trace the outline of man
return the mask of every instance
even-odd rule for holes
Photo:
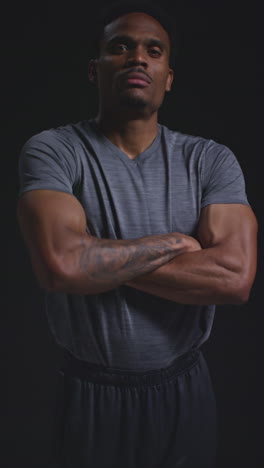
[[[173,82],[173,70],[170,65],[171,37],[168,17],[150,5],[138,6],[134,3],[113,10],[105,19],[97,58],[89,62],[89,77],[99,90],[99,110],[96,118],[45,131],[33,137],[24,145],[20,160],[21,187],[18,208],[18,218],[31,257],[33,268],[41,286],[46,289],[46,308],[50,325],[57,343],[65,349],[65,360],[61,376],[64,388],[58,457],[61,467],[130,468],[214,467],[216,446],[216,416],[214,396],[206,364],[200,348],[211,332],[215,304],[241,304],[248,300],[256,269],[256,219],[247,201],[241,169],[233,153],[226,147],[213,141],[176,132],[158,123],[158,111]]]

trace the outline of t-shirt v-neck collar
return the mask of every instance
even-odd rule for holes
[[[131,165],[135,165],[149,157],[152,153],[156,150],[160,143],[161,131],[161,127],[158,123],[158,133],[154,140],[148,148],[133,159],[130,159],[128,155],[119,148],[106,137],[99,129],[94,119],[90,119],[89,123],[96,134],[100,137],[100,141],[116,156],[118,156],[125,162]]]

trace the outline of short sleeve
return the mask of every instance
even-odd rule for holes
[[[210,139],[204,153],[202,177],[202,199],[201,206],[203,207],[209,204],[218,203],[235,203],[249,205],[245,188],[245,181],[243,173],[239,163],[236,157],[230,149],[224,145],[219,144]]]
[[[77,167],[77,163],[74,150],[71,144],[63,134],[56,130],[46,130],[31,137],[23,146],[20,154],[18,167],[19,177],[19,196],[28,191],[38,189],[45,189],[73,193],[73,186],[76,179]]]

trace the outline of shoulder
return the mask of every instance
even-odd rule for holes
[[[186,153],[194,151],[199,151],[199,153],[206,150],[207,146],[209,145],[211,140],[198,135],[193,135],[189,134],[176,130],[171,129],[164,125],[160,125],[161,136],[165,143],[170,146],[175,148],[180,149]]]
[[[220,157],[220,158],[228,156],[235,157],[231,149],[223,143],[215,141],[214,139],[208,138],[198,135],[193,135],[174,130],[171,129],[164,125],[160,125],[161,133],[162,137],[167,144],[173,148],[180,150],[186,155],[190,155],[195,156],[202,158],[208,159],[209,158]]]
[[[63,147],[73,148],[80,138],[79,134],[81,130],[85,125],[85,120],[80,122],[67,124],[56,127],[52,127],[48,129],[45,129],[29,137],[24,143],[23,147],[27,147],[32,146],[37,148],[39,146],[48,145],[51,149],[54,145],[56,147],[65,146]]]

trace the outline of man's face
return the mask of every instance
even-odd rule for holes
[[[105,27],[104,36],[102,41],[100,57],[96,62],[96,76],[99,92],[100,100],[103,106],[109,108],[116,105],[121,105],[127,108],[146,108],[151,112],[157,111],[163,100],[165,91],[170,91],[173,78],[173,72],[169,65],[170,41],[167,33],[158,21],[145,13],[130,13],[120,17]]]

